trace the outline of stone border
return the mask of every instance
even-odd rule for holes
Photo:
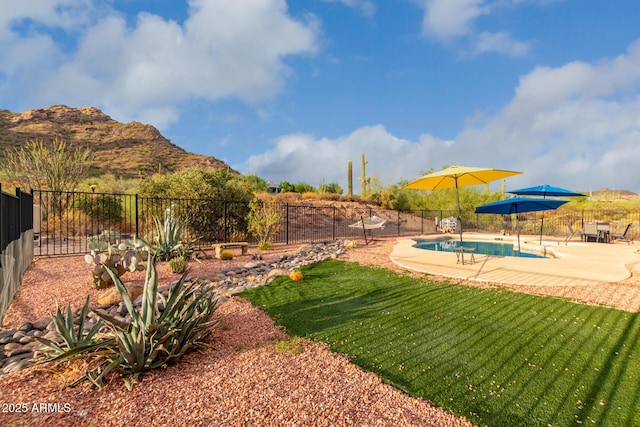
[[[280,275],[287,275],[291,270],[323,261],[332,258],[336,258],[348,249],[342,241],[330,241],[303,245],[296,254],[279,256],[271,261],[263,261],[256,259],[242,266],[222,270],[212,275],[193,276],[186,279],[185,284],[192,283],[213,288],[221,303],[249,288],[257,287],[269,283]],[[0,375],[6,374],[24,369],[36,363],[42,356],[42,346],[36,338],[41,337],[61,344],[62,339],[56,330],[51,317],[45,317],[32,322],[25,322],[17,329],[0,331]],[[130,321],[125,304],[120,302],[115,304],[95,306],[122,321]],[[84,323],[85,330],[89,331],[98,320],[91,312]],[[166,298],[173,283],[158,288],[158,292]],[[141,295],[133,303],[138,308],[141,304]],[[75,310],[76,318],[81,313],[81,307]]]

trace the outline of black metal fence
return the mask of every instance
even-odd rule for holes
[[[33,202],[32,195],[21,191],[19,188],[14,195],[3,192],[0,183],[0,253],[4,253],[8,245],[21,237],[21,234],[33,228]]]
[[[58,192],[34,190],[33,195],[37,243],[34,247],[34,255],[55,255],[89,253],[88,244],[93,240],[105,240],[116,242],[136,236],[152,240],[154,231],[153,218],[165,219],[171,217],[189,220],[189,225],[182,237],[186,240],[194,240],[196,247],[206,247],[219,242],[246,241],[253,244],[257,243],[256,238],[249,234],[247,216],[250,210],[248,203],[210,199],[149,198],[134,194],[71,192]],[[337,203],[324,206],[301,203],[276,203],[282,218],[274,238],[274,243],[294,244],[328,240],[361,238],[364,230],[352,226],[362,218],[377,216],[387,221],[383,229],[368,231],[369,236],[402,236],[428,234],[440,231],[437,227],[443,219],[457,217],[457,212],[450,210],[423,210],[411,212],[400,212],[372,206]],[[579,231],[586,222],[604,221],[611,223],[611,233],[622,233],[628,223],[632,223],[635,236],[640,225],[640,211],[616,210],[578,211],[562,207],[556,211],[544,213],[544,234],[550,236],[566,236],[570,226]],[[498,215],[478,215],[468,212],[462,212],[464,232],[516,233],[515,217]],[[543,223],[543,213],[519,215],[521,234],[539,234]]]
[[[184,240],[195,240],[195,247],[205,247],[218,242],[246,241],[255,244],[257,239],[249,234],[247,217],[250,211],[249,203],[209,199],[151,198],[133,194],[96,193],[90,192],[61,192],[33,190],[36,244],[33,253],[46,256],[87,253],[89,243],[94,240],[107,240],[115,243],[136,236],[152,240],[154,229],[153,217],[163,220],[170,217],[188,219],[188,225],[183,235]],[[283,218],[274,236],[274,243],[295,244],[326,240],[362,238],[364,232],[362,228],[352,226],[359,220],[376,215],[386,220],[386,226],[382,229],[367,231],[368,236],[394,236],[435,232],[434,216],[443,215],[443,211],[431,212],[405,213],[362,205],[358,207],[350,205],[319,206],[301,203],[275,203]]]
[[[638,237],[640,226],[640,210],[636,209],[630,210],[618,209],[579,210],[562,207],[554,211],[520,214],[517,222],[515,216],[507,215],[476,215],[476,225],[468,224],[468,229],[491,233],[503,233],[516,234],[519,221],[520,234],[539,235],[561,237],[567,236],[573,232],[580,232],[586,223],[608,223],[611,234],[623,234],[629,224],[632,224],[627,237],[634,239]]]

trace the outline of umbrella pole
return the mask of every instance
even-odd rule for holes
[[[456,177],[455,176],[457,207],[458,218],[457,219],[459,224],[460,230],[459,232],[460,236],[460,247],[462,248],[463,246],[462,226],[461,215],[460,201],[459,197],[458,178]],[[462,265],[464,265],[464,250],[460,249],[461,253],[460,252],[461,255]]]
[[[544,227],[544,211],[542,214],[541,224],[540,239],[540,245],[542,245],[543,225]],[[543,199],[546,199],[546,192],[543,196]]]
[[[516,215],[517,231],[518,249],[518,257],[522,256],[521,255],[520,240],[520,236],[519,217],[517,207],[516,205]]]

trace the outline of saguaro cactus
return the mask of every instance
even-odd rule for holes
[[[367,192],[367,187],[370,182],[370,178],[366,178],[366,167],[365,165],[369,162],[365,161],[365,155],[363,152],[362,157],[362,175],[359,179],[362,183],[362,190],[361,195],[366,198]]]

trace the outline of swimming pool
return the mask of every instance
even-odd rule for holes
[[[465,239],[464,244],[465,247],[475,248],[475,253],[496,256],[510,256],[528,258],[548,258],[544,256],[517,250],[512,243],[508,243],[491,241],[466,241]],[[417,239],[415,247],[426,250],[437,251],[453,252],[455,248],[460,246],[460,241],[452,239],[441,239],[435,240]]]

